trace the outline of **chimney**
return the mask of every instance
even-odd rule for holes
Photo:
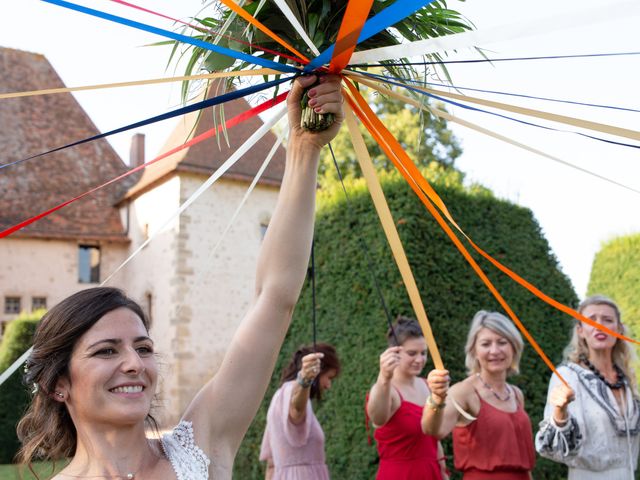
[[[136,133],[131,139],[129,164],[130,168],[134,168],[141,165],[145,162],[145,135],[141,133]]]

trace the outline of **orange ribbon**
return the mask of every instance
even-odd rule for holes
[[[351,81],[345,81],[353,97],[347,96],[347,100],[360,119],[385,152],[438,223],[490,291],[548,367],[552,370],[564,384],[568,386],[565,380],[557,371],[553,364],[533,337],[464,246],[426,195],[420,184],[427,183],[401,146],[372,111]],[[427,196],[429,191],[435,193],[429,184]],[[445,209],[444,204],[440,201]]]
[[[301,63],[309,63],[309,59],[280,37],[263,24],[241,7],[236,4],[233,0],[219,0],[225,5],[252,25],[260,30],[275,41],[303,60]]]
[[[339,31],[329,68],[330,73],[336,74],[341,72],[348,64],[357,44],[360,33],[366,21],[372,5],[373,0],[350,0],[347,5]]]

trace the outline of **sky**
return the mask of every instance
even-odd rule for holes
[[[450,125],[465,150],[456,165],[465,173],[467,182],[478,182],[492,189],[496,195],[532,210],[562,267],[581,297],[585,295],[593,258],[603,243],[617,236],[640,232],[639,195],[460,126]],[[145,46],[164,39],[36,0],[10,0],[0,6],[0,45],[44,54],[68,87],[170,76],[177,72],[167,67],[168,47]],[[526,38],[506,38],[481,46],[489,58],[500,58],[640,51],[640,34],[636,28],[640,15],[640,3],[617,0],[541,0],[535,2],[496,0],[449,1],[448,6],[461,12],[474,23],[479,33],[494,27],[528,20],[540,26],[540,33]],[[448,66],[455,86],[491,90],[640,109],[637,81],[640,76],[640,56],[503,62]],[[592,171],[640,190],[640,150],[602,143],[568,133],[551,132],[457,107],[448,107],[450,113]],[[76,93],[76,98],[102,132],[179,107],[179,83]],[[468,94],[637,130],[639,114],[468,92]],[[154,157],[177,122],[172,120],[111,137],[110,142],[126,162],[131,134],[145,133],[147,141],[147,158]],[[203,8],[201,0],[138,0],[137,4],[185,20]],[[106,0],[80,1],[79,3],[171,30],[171,21],[157,19]],[[578,15],[605,5],[611,13],[598,15],[598,22],[584,20],[578,27],[560,28]],[[480,56],[470,49],[447,53],[450,60],[476,59]]]

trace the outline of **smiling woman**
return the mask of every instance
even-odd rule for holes
[[[150,413],[157,386],[158,370],[147,320],[140,306],[118,289],[99,287],[78,292],[52,308],[43,318],[36,332],[33,350],[27,362],[26,382],[34,386],[32,404],[17,428],[23,447],[19,457],[23,463],[31,463],[34,459],[55,460],[70,457],[70,462],[54,479],[84,478],[103,479],[176,479],[185,480],[230,479],[235,455],[264,394],[305,278],[312,242],[319,152],[336,134],[343,119],[339,77],[325,75],[310,92],[321,110],[335,114],[335,123],[323,132],[313,133],[300,129],[300,101],[304,88],[311,86],[318,79],[312,75],[296,79],[288,96],[290,131],[285,170],[277,204],[258,258],[253,302],[230,344],[219,369],[192,400],[175,430],[159,439],[147,439],[146,426],[155,424]]]
[[[465,348],[466,358],[465,362],[469,376],[449,389],[449,376],[446,370],[432,370],[427,377],[431,392],[422,416],[422,430],[441,439],[453,431],[454,460],[456,469],[462,471],[464,480],[530,480],[535,461],[530,419],[524,409],[524,397],[520,390],[506,381],[509,375],[518,373],[520,359],[523,349],[523,341],[516,327],[503,315],[497,312],[478,311],[472,321]],[[445,404],[447,397],[451,400]]]

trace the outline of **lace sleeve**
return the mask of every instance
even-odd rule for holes
[[[535,445],[536,449],[541,456],[566,464],[569,457],[575,457],[581,447],[583,438],[583,433],[580,427],[581,421],[578,420],[579,412],[575,408],[578,401],[571,403],[568,410],[569,417],[567,422],[564,426],[560,427],[556,424],[553,418],[553,407],[549,400],[552,391],[561,383],[555,372],[550,379],[547,401],[544,412],[544,419],[540,422],[538,431],[535,436]],[[571,385],[578,395],[577,388],[578,381],[574,378],[573,372],[564,366],[560,366],[558,369]]]
[[[167,434],[162,437],[161,442],[165,454],[171,463],[178,480],[208,480],[208,472],[210,461],[204,452],[195,444],[192,423],[187,421],[181,421],[170,434]]]

